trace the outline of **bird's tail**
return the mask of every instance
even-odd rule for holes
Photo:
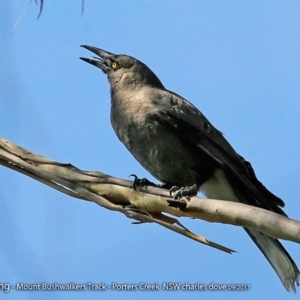
[[[295,263],[291,257],[279,241],[268,236],[258,231],[252,229],[248,229],[244,228],[249,235],[267,259],[272,266],[282,282],[287,291],[292,291],[296,294],[296,286],[299,286],[299,270]]]

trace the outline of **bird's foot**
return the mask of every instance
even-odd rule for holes
[[[152,182],[145,178],[141,178],[141,179],[136,176],[135,174],[131,174],[129,177],[131,176],[134,177],[133,184],[132,188],[136,191],[138,187],[152,186],[157,187],[158,185]]]
[[[174,186],[170,189],[170,196],[174,198],[172,199],[180,199],[183,197],[189,197],[196,196],[198,192],[199,188],[200,187],[196,184],[194,184],[194,185],[186,187],[182,187]]]
[[[170,207],[176,207],[182,210],[186,208],[187,204],[187,201],[189,201],[190,197],[198,195],[197,194],[199,189],[199,185],[195,184],[193,186],[183,187],[173,186],[170,190],[170,196],[174,198],[172,199],[168,199],[167,201]]]

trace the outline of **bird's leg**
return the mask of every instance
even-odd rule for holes
[[[172,199],[167,200],[168,204],[172,207],[176,207],[182,209],[182,210],[186,208],[187,204],[186,205],[186,201],[179,201],[183,198],[188,199],[193,196],[196,196],[200,187],[198,184],[194,184],[194,185],[186,187],[182,187],[174,186],[170,189],[170,196],[172,196],[174,198]],[[174,191],[174,195],[173,193]]]
[[[158,187],[158,185],[152,182],[145,178],[141,178],[141,179],[136,176],[135,174],[131,174],[129,177],[131,176],[134,177],[133,184],[132,188],[136,191],[138,187],[143,186],[143,187],[146,186],[151,186]]]

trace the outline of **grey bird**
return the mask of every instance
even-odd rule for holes
[[[174,92],[167,90],[159,79],[144,63],[128,55],[119,55],[91,46],[84,45],[83,47],[94,53],[99,57],[81,59],[101,69],[107,76],[110,84],[111,102],[111,110],[110,115],[113,129],[120,140],[145,169],[165,185],[170,187],[174,186],[179,187],[175,194],[176,199],[187,195],[195,195],[199,189],[209,198],[241,202],[269,210],[282,215],[286,215],[281,208],[285,206],[282,200],[273,194],[258,180],[250,163],[237,153],[223,136],[194,105]],[[296,286],[299,286],[299,269],[289,254],[279,241],[253,229],[245,228],[246,231],[267,259],[274,269],[287,290],[296,292]]]

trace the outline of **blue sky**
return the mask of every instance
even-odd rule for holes
[[[90,53],[78,46],[84,44],[96,46],[113,52],[132,55],[146,63],[159,77],[167,88],[183,96],[195,104],[226,137],[239,153],[252,163],[260,180],[272,191],[286,202],[286,212],[291,218],[300,219],[300,211],[298,191],[300,174],[300,135],[299,131],[300,97],[300,34],[300,1],[96,1],[86,0],[84,14],[80,17],[81,1],[46,1],[40,20],[35,20],[39,9],[33,2],[13,33],[9,34],[19,16],[26,7],[28,1],[0,1],[0,135],[30,150],[60,162],[71,163],[84,170],[98,170],[117,177],[128,179],[129,174],[134,173],[142,177],[152,178],[135,160],[115,136],[109,121],[110,99],[107,79],[101,71],[79,60],[79,56],[90,57]],[[107,211],[93,204],[71,198],[16,172],[0,167],[0,246],[0,283],[107,283],[159,283],[174,282],[183,283],[251,284],[248,292],[168,292],[164,291],[142,292],[28,292],[12,291],[5,295],[6,299],[111,299],[164,299],[169,296],[175,299],[225,299],[258,298],[287,299],[288,295],[268,262],[241,228],[186,219],[179,220],[192,230],[239,252],[229,255],[199,244],[153,224],[132,225],[130,220],[120,214]],[[300,246],[290,242],[283,242],[294,260],[300,265]]]

